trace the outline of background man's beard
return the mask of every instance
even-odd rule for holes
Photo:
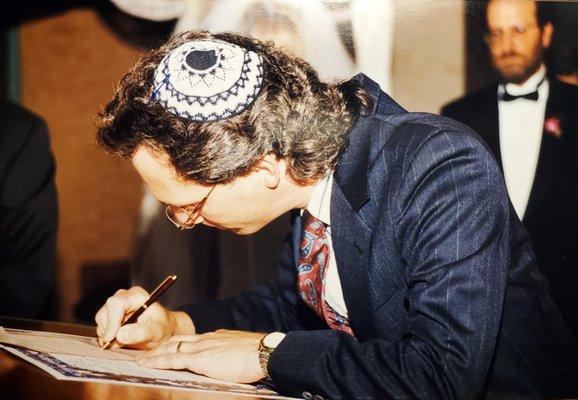
[[[540,68],[541,62],[541,57],[536,57],[530,65],[524,66],[523,65],[522,70],[515,70],[495,67],[501,78],[505,83],[522,84],[536,72]]]

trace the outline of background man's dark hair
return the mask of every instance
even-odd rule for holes
[[[555,5],[550,2],[542,1],[535,1],[536,5],[536,18],[539,26],[542,28],[548,23],[555,23],[555,16],[556,12]],[[486,33],[488,28],[487,23],[487,10],[489,3],[493,0],[484,0],[483,26]]]
[[[371,100],[354,80],[333,84],[321,82],[317,74],[308,63],[298,58],[289,56],[268,43],[230,33],[214,34],[198,31],[176,36],[159,49],[151,51],[140,59],[132,70],[123,77],[112,101],[104,108],[99,117],[98,142],[111,152],[130,158],[140,144],[167,153],[178,174],[185,179],[207,184],[226,183],[249,172],[268,153],[287,160],[289,174],[296,183],[305,184],[318,180],[334,168],[342,151],[346,148],[348,132],[360,114],[371,108]],[[156,67],[167,53],[188,41],[212,38],[226,41],[258,53],[263,58],[265,74],[260,94],[253,104],[239,114],[227,119],[206,123],[192,122],[172,114],[157,102],[150,100]]]
[[[536,4],[536,14],[538,23],[541,28],[548,23],[554,23],[555,17],[555,10],[554,5],[549,2],[539,1]]]

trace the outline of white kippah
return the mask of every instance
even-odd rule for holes
[[[227,42],[213,39],[190,41],[173,50],[165,56],[155,71],[154,88],[151,99],[159,102],[171,113],[193,121],[205,122],[223,119],[239,114],[255,101],[259,93],[263,79],[263,63],[261,57],[256,53]]]

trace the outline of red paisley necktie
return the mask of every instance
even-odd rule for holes
[[[329,261],[330,252],[326,232],[326,225],[306,211],[302,214],[302,225],[303,227],[300,245],[300,254],[298,268],[298,288],[301,297],[319,316],[325,320],[331,329],[341,330],[353,336],[353,333],[347,318],[337,313],[325,300],[325,278]]]

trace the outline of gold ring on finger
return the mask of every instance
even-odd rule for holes
[[[176,349],[176,353],[179,353],[181,348],[181,346],[183,342],[184,341],[179,341],[177,344]]]

